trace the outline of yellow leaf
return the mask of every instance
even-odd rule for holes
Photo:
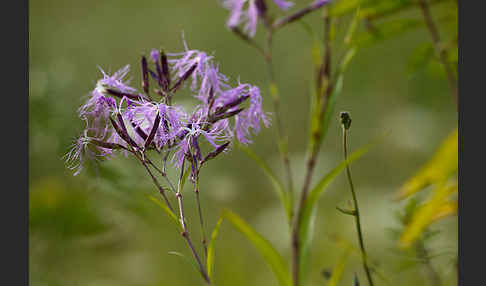
[[[412,195],[432,184],[440,184],[445,181],[458,170],[458,132],[456,128],[443,142],[432,158],[410,179],[407,181],[397,194],[397,199],[403,199]]]
[[[434,222],[437,221],[443,218],[447,217],[451,215],[456,215],[457,213],[458,208],[457,201],[448,201],[450,202],[445,202],[437,211],[433,216],[431,219],[433,223]]]
[[[409,247],[420,236],[427,226],[428,226],[437,219],[437,215],[442,216],[445,214],[450,214],[452,207],[450,206],[446,206],[448,197],[457,192],[457,185],[456,183],[452,185],[441,184],[436,188],[427,202],[417,209],[417,210],[413,215],[410,223],[406,227],[400,239],[399,244],[400,247],[405,248]]]

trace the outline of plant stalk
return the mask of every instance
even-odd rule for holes
[[[279,148],[281,159],[284,165],[287,181],[289,200],[293,201],[293,185],[292,172],[290,164],[290,160],[288,154],[287,148],[288,142],[288,137],[285,133],[281,118],[282,118],[280,109],[279,98],[277,87],[274,77],[273,65],[272,60],[272,43],[273,31],[271,26],[267,26],[267,33],[265,49],[265,60],[267,67],[268,76],[270,83],[270,91],[273,101],[273,105],[275,113],[277,124],[277,134],[279,142]],[[290,218],[294,215],[291,213]]]
[[[291,240],[292,238],[292,273],[294,284],[294,286],[299,286],[300,273],[299,272],[301,244],[300,243],[299,231],[304,208],[310,187],[312,177],[315,167],[317,156],[319,153],[322,141],[322,128],[317,128],[315,133],[312,134],[314,142],[308,155],[305,179],[301,195],[299,204],[296,211],[296,215],[293,223]],[[330,33],[331,19],[324,9],[324,37],[325,55],[321,66],[318,71],[316,86],[318,94],[321,94],[321,106],[319,112],[320,123],[328,107],[328,102],[332,91],[331,76],[331,54]],[[323,88],[325,82],[325,88]]]
[[[178,201],[180,221],[182,229],[182,235],[185,239],[195,259],[199,266],[201,274],[207,285],[210,285],[210,279],[202,262],[194,247],[189,234],[185,219],[183,208],[182,194],[181,191],[182,180],[184,173],[184,161],[181,167],[181,171],[180,176],[178,182],[177,192],[176,196]]]
[[[435,50],[439,57],[439,61],[440,61],[444,68],[451,92],[451,96],[452,96],[457,108],[458,108],[458,91],[457,80],[455,76],[452,68],[449,63],[447,50],[441,46],[440,37],[438,29],[431,15],[429,3],[425,0],[419,0],[419,5],[423,15],[425,21],[433,42]]]
[[[370,286],[374,286],[373,281],[367,260],[368,260],[364,244],[364,240],[361,225],[360,214],[357,197],[352,179],[349,165],[346,165],[346,173],[347,177],[350,187],[354,208],[355,213],[354,214],[356,225],[359,242],[361,252],[362,256],[363,266],[366,273],[367,279]],[[347,158],[347,128],[343,127],[343,139],[344,159],[346,162]]]

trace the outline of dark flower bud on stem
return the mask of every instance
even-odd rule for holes
[[[217,148],[213,151],[207,154],[203,160],[201,161],[201,165],[207,161],[213,159],[226,149],[230,142],[227,142]]]
[[[91,143],[95,145],[103,148],[115,150],[120,149],[126,149],[125,147],[121,145],[116,143],[106,142],[94,138],[90,138],[89,141]]]
[[[146,140],[148,136],[139,126],[136,126],[136,124],[132,122],[131,124],[137,134],[144,140]]]
[[[154,138],[160,123],[161,118],[159,112],[157,112],[156,117],[154,121],[154,123],[150,133],[145,142],[144,147],[145,148],[147,148],[152,142]]]
[[[168,63],[166,54],[165,54],[163,50],[161,53],[161,57],[162,77],[162,82],[164,91],[168,91],[170,84],[170,75]]]
[[[137,95],[124,92],[121,92],[114,89],[107,88],[106,91],[109,94],[117,97],[120,98],[126,97],[132,100],[141,100],[139,99],[143,97],[141,95]]]
[[[349,113],[344,111],[340,113],[341,123],[346,131],[347,130],[350,128],[351,124],[352,121],[350,116]]]
[[[119,125],[110,117],[111,124],[112,124],[117,134],[130,145],[138,149],[139,148],[137,144],[133,141],[128,134],[126,127],[123,121],[123,119],[120,113],[117,114],[117,120],[118,118]]]
[[[148,70],[148,66],[147,61],[145,56],[142,56],[141,62],[142,70],[142,87],[145,93],[148,94],[149,92],[149,87]]]
[[[215,114],[218,115],[223,113],[231,108],[232,108],[240,104],[250,97],[249,95],[244,95],[221,107],[217,108]]]
[[[262,17],[260,18],[265,19],[266,14],[267,10],[267,6],[266,5],[265,0],[256,0],[255,3],[258,13],[259,17]]]
[[[211,123],[214,123],[220,120],[234,116],[238,114],[245,109],[243,108],[241,108],[236,110],[221,114],[218,114],[210,117],[208,121]]]

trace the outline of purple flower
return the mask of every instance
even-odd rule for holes
[[[159,61],[160,54],[159,50],[155,49],[153,49],[150,54],[151,57],[154,63],[158,63]]]
[[[233,28],[239,25],[241,20],[241,16],[243,8],[243,6],[246,1],[247,0],[226,0],[223,2],[223,6],[227,9],[231,11],[230,17],[229,18],[226,24],[229,28]]]
[[[86,132],[81,136],[72,144],[71,149],[63,158],[65,159],[68,168],[75,171],[74,176],[78,175],[82,170],[85,164],[90,161],[98,161],[104,157],[109,158],[109,155],[111,155],[111,150],[90,144],[91,138],[87,136]]]
[[[99,80],[97,86],[98,89],[102,89],[108,87],[114,88],[117,89],[122,92],[132,92],[136,91],[135,89],[127,85],[128,83],[126,80],[124,83],[124,79],[127,74],[128,74],[130,67],[131,66],[127,65],[126,66],[116,72],[111,76],[110,76],[106,73],[99,67],[99,68],[102,73],[104,77],[104,78]]]
[[[222,4],[224,8],[230,10],[230,16],[226,22],[226,26],[231,29],[236,28],[240,24],[244,22],[245,24],[243,30],[252,38],[256,33],[257,26],[258,22],[258,18],[259,14],[257,5],[256,0],[224,0]],[[295,4],[290,1],[282,0],[272,0],[281,10],[287,10]],[[244,9],[245,3],[248,3],[246,10]]]
[[[263,122],[264,126],[268,127],[270,123],[269,117],[263,112],[262,107],[262,100],[259,88],[255,86],[251,86],[247,85],[249,96],[250,94],[250,104],[249,108],[243,111],[235,116],[235,131],[237,140],[244,144],[252,143],[249,138],[250,134],[250,128],[252,128],[254,133],[258,133],[260,130],[260,123]]]
[[[188,70],[194,70],[190,76],[190,91],[200,102],[191,113],[187,113],[182,106],[172,103],[172,99],[177,100],[179,96],[176,88],[167,89],[168,94],[153,94],[157,99],[139,94],[125,80],[130,66],[126,66],[110,76],[102,70],[103,78],[99,80],[87,101],[78,109],[79,117],[87,123],[82,137],[76,140],[66,158],[68,168],[76,170],[76,175],[80,172],[84,163],[89,160],[99,161],[104,158],[111,158],[115,150],[119,150],[127,156],[134,152],[144,152],[154,148],[165,157],[171,154],[175,166],[180,168],[186,159],[186,155],[190,155],[194,176],[201,163],[208,154],[204,155],[205,140],[211,147],[212,156],[216,156],[214,152],[223,146],[227,147],[234,137],[244,144],[251,143],[251,133],[258,133],[262,125],[269,126],[269,116],[262,109],[262,99],[259,88],[239,81],[235,87],[231,87],[229,78],[220,72],[218,65],[213,62],[213,57],[199,50],[190,50],[184,41],[184,52],[167,54],[170,58],[164,68],[164,74],[182,82],[181,78],[188,79]],[[162,55],[156,50],[152,50],[151,56],[157,69]],[[253,1],[249,3],[248,11],[255,9]],[[148,69],[147,65],[141,67]],[[183,88],[184,84],[177,86]]]
[[[280,0],[273,0],[273,1],[279,8],[283,10],[287,10],[294,5],[294,3],[290,1]]]
[[[209,56],[204,52],[197,50],[189,50],[184,40],[185,52],[179,53],[173,53],[167,54],[171,57],[168,61],[175,73],[176,79],[181,77],[196,64],[196,69],[192,74],[191,91],[196,92],[195,97],[204,102],[206,102],[211,88],[216,92],[220,92],[222,88],[228,87],[228,78],[219,72],[219,68],[212,63],[213,56]]]
[[[244,29],[252,38],[255,35],[258,21],[258,10],[255,1],[250,1],[248,7],[245,19],[247,20]]]

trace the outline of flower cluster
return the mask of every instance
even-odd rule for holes
[[[97,83],[86,103],[78,109],[79,116],[85,123],[86,127],[81,137],[73,144],[73,148],[66,156],[70,168],[76,170],[75,175],[80,172],[85,161],[112,157],[114,150],[120,150],[125,153],[144,154],[146,150],[154,150],[167,156],[171,153],[174,166],[181,167],[186,159],[197,167],[225,150],[234,137],[243,144],[251,143],[251,132],[258,133],[262,124],[268,127],[270,118],[262,109],[262,98],[258,87],[238,81],[235,87],[231,86],[229,78],[222,74],[210,55],[198,50],[190,50],[184,42],[185,50],[180,53],[166,53],[154,49],[150,54],[149,61],[144,55],[141,60],[142,74],[142,93],[133,88],[126,79],[129,69],[128,65],[111,75],[100,69],[103,76]],[[177,92],[189,85],[188,91],[200,102],[190,114],[182,106],[171,103],[178,96]],[[215,148],[203,157],[200,146],[201,139],[207,142]],[[150,90],[149,86],[150,82],[156,82],[156,87]],[[149,67],[149,63],[153,63],[153,68]]]
[[[243,30],[251,37],[255,35],[259,16],[263,18],[263,17],[266,10],[266,6],[264,0],[224,0],[222,4],[227,9],[231,11],[230,16],[227,22],[227,26],[231,29],[235,28],[241,23],[245,23]],[[290,1],[282,0],[272,0],[281,10],[287,10],[295,4]]]

